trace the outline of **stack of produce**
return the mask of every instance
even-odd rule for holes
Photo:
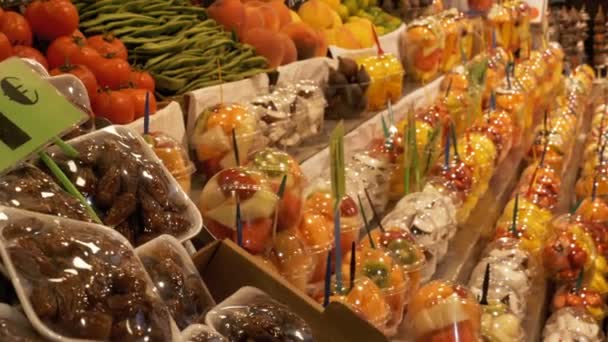
[[[329,45],[336,46],[347,49],[359,49],[371,47],[375,44],[374,34],[382,36],[398,29],[402,23],[400,19],[385,12],[378,6],[368,6],[369,2],[357,2],[357,0],[346,0],[342,4],[337,0],[310,0],[303,3],[298,10],[299,18],[314,29],[319,31]]]
[[[576,127],[576,120],[561,120],[572,115],[560,107],[567,106],[558,100],[556,109],[549,114],[552,120],[542,125],[547,132],[538,133],[542,141],[536,141],[535,145],[541,144],[544,149],[542,155],[535,156],[529,167],[524,171],[515,192],[515,196],[506,206],[496,225],[495,232],[495,241],[487,247],[486,252],[473,271],[469,284],[483,305],[482,332],[486,339],[499,342],[522,341],[526,339],[522,324],[526,317],[528,300],[533,280],[541,272],[534,262],[539,255],[544,257],[556,267],[564,262],[555,255],[549,256],[548,252],[561,253],[559,248],[552,245],[549,224],[560,192],[561,176],[567,164],[565,160],[571,154]],[[548,148],[550,141],[554,141],[554,146],[561,149],[559,153],[551,152]],[[561,122],[572,130],[560,130]],[[585,100],[580,98],[571,99],[576,102]],[[481,296],[486,290],[487,296]]]
[[[349,58],[338,57],[338,68],[330,68],[328,82],[325,88],[324,94],[328,104],[325,110],[325,117],[332,118],[346,117],[347,118],[356,117],[362,114],[367,107],[367,99],[364,95],[367,91],[370,81],[370,77],[364,66],[358,66],[356,62]]]
[[[491,44],[502,48],[515,55],[516,58],[524,60],[529,58],[532,46],[530,26],[530,21],[534,11],[525,1],[517,0],[512,0],[499,3],[495,3],[490,9],[487,15],[486,24],[485,40],[487,44]]]
[[[123,42],[129,53],[129,61],[151,73],[155,80],[157,95],[168,96],[183,94],[189,91],[227,81],[236,81],[265,71],[268,65],[266,58],[256,55],[254,47],[236,42],[231,33],[226,31],[215,21],[207,18],[207,10],[190,5],[188,0],[155,0],[142,3],[117,0],[100,2],[87,0],[73,1],[81,14],[80,27],[83,32],[89,35],[111,33]]]

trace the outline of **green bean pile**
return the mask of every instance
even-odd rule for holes
[[[222,82],[241,80],[266,71],[266,58],[256,55],[253,47],[237,42],[231,33],[224,31],[222,26],[212,19],[208,19],[204,8],[193,6],[186,0],[74,0],[80,14],[80,28],[87,36],[106,33],[112,33],[123,41],[129,52],[129,61],[147,71],[155,78],[157,92],[160,97],[180,95],[196,89],[218,84]],[[218,68],[221,64],[221,79]]]

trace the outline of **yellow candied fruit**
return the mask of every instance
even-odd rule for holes
[[[389,99],[394,103],[398,101],[402,94],[404,71],[402,66],[398,59],[393,55],[388,53],[382,55],[365,57],[357,60],[358,64],[363,66],[371,78],[371,83],[367,91],[368,107],[371,110],[378,110],[385,108]]]

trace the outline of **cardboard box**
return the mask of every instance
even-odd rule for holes
[[[388,342],[388,340],[379,330],[360,318],[352,311],[340,303],[332,303],[325,309],[319,304],[301,292],[279,276],[264,270],[259,262],[249,254],[231,241],[216,241],[208,245],[193,256],[193,260],[216,302],[220,302],[244,286],[253,286],[265,292],[288,307],[308,322],[312,329],[316,341],[325,342],[351,342],[355,341],[376,342]]]

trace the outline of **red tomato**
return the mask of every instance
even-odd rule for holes
[[[107,58],[103,57],[94,65],[89,65],[97,79],[99,86],[116,90],[125,85],[128,84],[130,76],[130,66],[128,62],[124,60],[116,58]]]
[[[103,60],[97,51],[87,46],[83,46],[76,51],[69,59],[69,62],[73,64],[79,64],[87,66],[88,68],[92,70]]]
[[[28,22],[23,16],[15,12],[11,11],[6,11],[2,17],[2,20],[0,24],[0,31],[6,35],[13,46],[16,45],[22,45],[31,46],[33,38],[32,32]]]
[[[134,105],[131,96],[122,92],[118,91],[101,90],[93,97],[92,104],[93,112],[98,116],[106,118],[115,124],[126,124],[132,122],[134,119]]]
[[[2,22],[3,17],[5,13],[5,12],[1,7],[0,10],[0,22]]]
[[[66,64],[52,70],[49,72],[52,76],[64,74],[70,74],[75,76],[81,80],[86,88],[90,99],[97,95],[97,91],[98,87],[97,81],[92,71],[88,67],[81,65]]]
[[[139,88],[146,89],[154,93],[155,89],[155,80],[148,72],[142,71],[132,70],[130,76],[130,82],[135,88]]]
[[[149,111],[150,115],[154,114],[157,110],[157,105],[156,100],[153,93],[146,89],[139,89],[128,88],[120,90],[128,95],[132,98],[134,106],[135,115],[135,119],[137,119],[144,116],[145,112],[145,103],[146,93],[149,93]]]
[[[56,68],[68,62],[73,62],[70,58],[86,45],[86,40],[76,35],[66,36],[60,37],[53,41],[49,46],[46,53],[47,60],[51,69]]]
[[[84,39],[86,38],[83,33],[79,30],[76,30],[72,32],[69,36],[76,37],[80,37]]]
[[[253,254],[259,254],[263,252],[269,239],[270,239],[272,231],[272,220],[267,218],[260,218],[262,219],[257,219],[251,222],[243,222],[242,228],[243,234],[243,248]],[[234,235],[234,241],[237,241],[237,233],[235,230]]]
[[[13,49],[7,37],[4,33],[0,33],[0,61],[2,61],[12,56],[13,56]]]
[[[102,55],[111,55],[111,57],[127,60],[127,50],[125,46],[120,39],[117,38],[110,34],[104,35],[98,35],[90,37],[87,40],[88,45],[98,51]]]
[[[53,40],[61,36],[68,35],[77,29],[79,24],[79,17],[77,9],[71,2],[63,0],[35,0],[27,6],[25,16],[36,36],[48,41]]]
[[[27,58],[35,60],[45,67],[44,68],[48,70],[48,64],[46,59],[43,54],[36,49],[28,46],[18,45],[13,47],[14,56],[15,55],[23,58]]]

